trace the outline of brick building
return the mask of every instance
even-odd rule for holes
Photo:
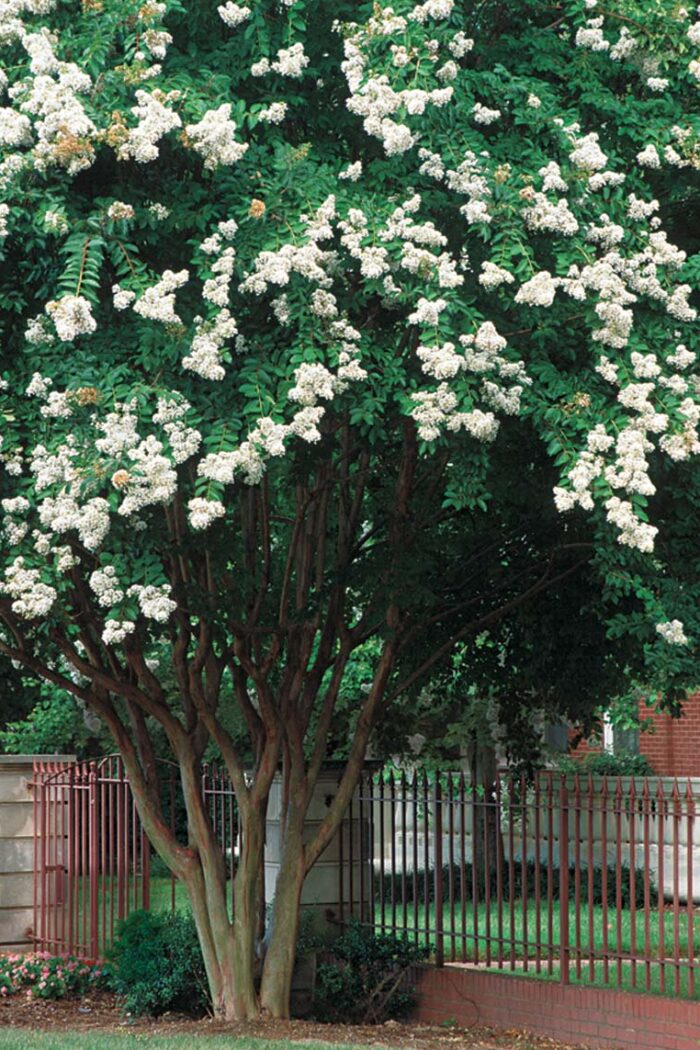
[[[641,717],[652,720],[652,729],[639,733],[639,751],[648,758],[655,772],[661,775],[682,777],[689,776],[700,776],[700,694],[694,694],[685,702],[683,714],[680,718],[675,719],[666,714],[654,712],[645,707],[640,710]]]
[[[641,721],[651,724],[639,733],[625,733],[620,742],[625,750],[634,749],[647,758],[656,774],[663,776],[685,777],[689,776],[700,777],[700,693],[691,696],[685,703],[683,714],[680,718],[673,718],[667,714],[654,711],[642,703],[639,712]],[[606,727],[605,741],[581,741],[574,754],[582,756],[592,751],[607,749],[614,750],[618,742],[610,727]]]

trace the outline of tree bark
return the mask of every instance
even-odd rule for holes
[[[264,959],[260,998],[261,1008],[273,1017],[287,1019],[290,1015],[290,997],[300,919],[300,903],[305,874],[305,862],[303,844],[304,811],[291,807],[284,832],[281,854],[281,863],[276,886],[267,951]]]

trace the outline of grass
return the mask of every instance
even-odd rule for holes
[[[33,1050],[133,1050],[192,1050],[193,1035],[154,1035],[137,1032],[130,1033],[84,1032],[44,1033],[32,1031],[30,1044],[27,1030],[19,1029],[15,1031],[0,1031],[0,1050],[26,1050],[29,1044]],[[269,1040],[253,1038],[233,1038],[229,1036],[211,1036],[196,1034],[196,1050],[287,1050],[295,1044],[285,1040]],[[319,1044],[314,1044],[316,1050],[352,1050],[339,1044]]]
[[[545,953],[548,949],[558,952],[561,939],[561,918],[559,902],[554,900],[550,924],[545,901],[538,908],[534,901],[516,900],[511,911],[508,900],[504,902],[500,923],[494,908],[490,911],[483,902],[475,908],[468,903],[463,913],[456,904],[453,919],[449,905],[444,907],[442,915],[442,933],[445,956],[451,956],[453,943],[456,956],[461,957],[464,942],[468,958],[472,956],[476,944],[481,961],[488,952],[496,957],[500,945],[505,958],[519,960],[533,958],[537,940]],[[680,912],[677,932],[674,928],[674,916],[670,910],[652,911],[646,927],[642,911],[620,910],[595,905],[589,917],[587,906],[583,905],[577,921],[577,910],[572,901],[568,908],[569,944],[572,951],[627,955],[645,952],[657,960],[664,954],[667,959],[677,953],[681,958],[700,951],[700,913],[693,911],[692,950],[689,954],[689,918],[686,909]],[[434,906],[413,908],[411,904],[406,910],[375,907],[375,926],[380,930],[401,932],[405,927],[408,937],[434,948],[436,941],[436,915]]]
[[[589,914],[585,900],[577,923],[577,909],[571,901],[568,908],[571,982],[649,991],[653,993],[700,998],[700,972],[694,987],[690,987],[689,966],[666,961],[676,956],[681,960],[700,955],[700,910],[692,912],[692,936],[689,936],[690,918],[685,907],[680,912],[676,930],[672,911],[653,909],[645,926],[644,913],[595,905]],[[522,900],[515,900],[512,911],[508,900],[504,901],[500,924],[497,914],[482,902],[475,907],[468,902],[463,913],[456,901],[453,915],[449,904],[445,904],[441,918],[444,960],[466,961],[546,979],[559,980],[559,958],[561,935],[559,901],[553,901],[550,923],[545,899],[538,910],[535,900],[529,899],[524,907]],[[391,901],[385,901],[384,908],[375,903],[374,922],[377,932],[400,933],[405,929],[410,939],[434,952],[437,939],[435,906],[409,904],[392,908]],[[168,877],[151,877],[150,899],[152,910],[171,909],[173,899],[172,883]],[[111,916],[113,893],[107,881],[100,899],[101,915]],[[176,882],[174,888],[175,908],[190,909],[183,884]],[[129,901],[140,900],[140,888],[129,885]],[[536,964],[536,943],[541,944],[539,973]],[[648,954],[649,964],[628,959]],[[83,906],[76,910],[82,923]],[[119,903],[114,899],[115,922]],[[499,946],[503,965],[498,964]]]

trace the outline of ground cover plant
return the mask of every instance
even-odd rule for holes
[[[22,994],[29,998],[44,999],[57,999],[68,995],[84,993],[95,987],[104,987],[106,982],[103,966],[96,964],[89,964],[74,957],[56,957],[47,952],[0,954],[0,996],[5,997]]]
[[[0,653],[77,699],[108,729],[124,760],[144,828],[189,897],[215,1010],[228,1018],[287,1015],[303,881],[337,830],[362,768],[373,727],[395,699],[408,694],[463,641],[468,648],[539,595],[585,585],[588,608],[626,658],[600,655],[621,689],[626,669],[643,670],[672,702],[696,675],[698,551],[692,512],[700,503],[697,466],[700,381],[696,365],[697,245],[686,221],[697,202],[700,22],[672,0],[626,0],[612,13],[587,0],[559,4],[396,0],[392,7],[347,0],[257,0],[249,5],[118,0],[7,0],[2,12],[0,86],[0,289],[3,543],[0,555]],[[206,749],[218,751],[236,790],[243,836],[230,917],[224,860],[199,788]],[[342,732],[348,758],[337,790],[310,840],[303,826],[321,765],[337,739],[336,704],[357,653],[372,641],[376,655]],[[265,808],[280,766],[284,807],[281,865],[258,985]],[[187,810],[187,832],[174,837],[161,809],[157,758],[177,762]]]

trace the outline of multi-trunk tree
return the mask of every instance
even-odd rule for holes
[[[375,4],[345,0],[251,0],[249,5],[118,0],[4,0],[0,30],[0,200],[3,442],[0,651],[23,668],[72,692],[103,719],[123,756],[144,825],[161,856],[188,888],[216,1009],[226,1016],[286,1015],[303,879],[337,828],[362,766],[372,727],[386,705],[438,665],[454,648],[583,568],[599,570],[601,593],[634,602],[634,632],[657,656],[692,650],[653,515],[656,484],[697,455],[700,412],[691,295],[698,263],[667,236],[695,195],[700,25],[674,3],[627,3],[598,14],[595,2]],[[356,649],[377,638],[377,663],[357,703],[346,767],[325,819],[310,840],[304,834],[305,811],[328,744],[337,698]],[[200,759],[213,741],[234,783],[244,828],[232,919],[227,912],[224,861],[199,793]],[[268,793],[279,769],[284,789],[283,855],[262,973],[256,978],[257,899]],[[154,726],[179,765],[188,818],[188,842],[175,842],[160,811]],[[248,734],[251,765],[238,747],[222,697],[236,704]],[[557,470],[555,484],[542,485],[544,463]]]

